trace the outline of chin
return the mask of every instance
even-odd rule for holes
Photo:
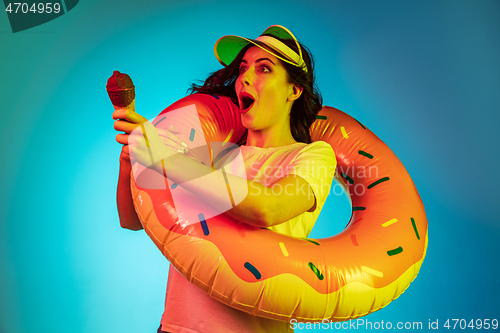
[[[246,114],[242,114],[241,117],[241,121],[243,126],[247,129],[252,130],[252,123],[250,117],[246,116]]]

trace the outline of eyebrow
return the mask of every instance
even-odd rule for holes
[[[270,62],[274,65],[276,66],[273,61],[272,61],[268,58],[260,58],[256,60],[255,63],[258,63],[262,61],[266,60]],[[242,59],[241,63],[243,63],[247,64],[248,62],[244,59]]]

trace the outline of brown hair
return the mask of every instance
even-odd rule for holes
[[[311,143],[312,141],[310,136],[309,129],[322,107],[322,97],[315,83],[314,68],[314,64],[312,56],[309,50],[304,45],[300,44],[302,51],[303,58],[306,64],[308,71],[306,72],[300,67],[281,61],[287,73],[289,82],[293,84],[297,84],[304,88],[300,97],[293,103],[290,115],[290,127],[293,138],[298,142]],[[235,89],[235,83],[239,75],[239,67],[245,53],[254,44],[249,44],[241,50],[235,59],[228,66],[210,74],[202,85],[192,84],[188,91],[191,93],[202,93],[220,95],[230,97],[237,106],[238,102]],[[296,42],[291,39],[282,39],[272,35],[268,35],[281,41],[297,53],[299,53]]]

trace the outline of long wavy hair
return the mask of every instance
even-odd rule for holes
[[[299,43],[302,50],[302,54],[308,70],[307,73],[301,68],[279,60],[286,70],[289,83],[300,85],[303,89],[301,96],[293,103],[290,114],[290,127],[293,138],[298,142],[311,143],[312,141],[310,136],[309,129],[322,107],[322,97],[315,83],[314,68],[314,62],[311,54],[308,48]],[[239,74],[239,67],[246,51],[254,45],[250,44],[241,50],[235,59],[227,66],[215,72],[211,73],[202,85],[192,84],[188,91],[190,93],[205,93],[230,97],[233,102],[238,106],[238,101],[235,89],[235,84]],[[283,42],[293,50],[298,53],[300,53],[294,40],[290,39],[283,39],[270,35],[268,35]],[[238,143],[243,145],[246,140],[246,133],[243,140]]]

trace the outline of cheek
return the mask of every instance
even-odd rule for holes
[[[261,89],[261,93],[264,98],[264,95],[266,99],[270,102],[274,104],[279,104],[285,101],[286,100],[287,92],[284,88],[284,86],[279,82],[269,82],[266,86]]]

